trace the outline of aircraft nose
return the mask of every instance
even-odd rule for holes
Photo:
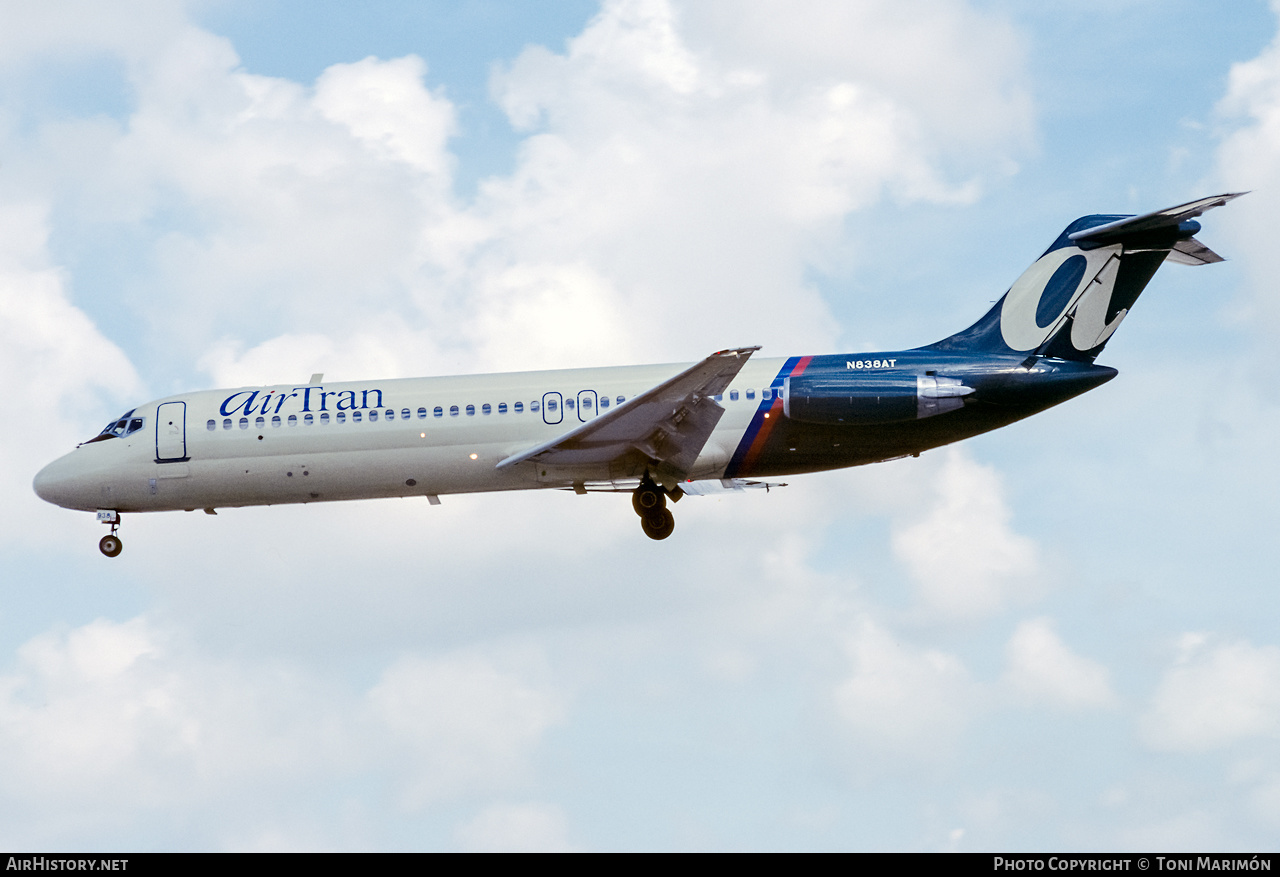
[[[83,508],[84,504],[78,495],[83,492],[83,480],[77,466],[70,460],[70,454],[52,462],[40,470],[33,479],[33,491],[43,500],[67,508]]]

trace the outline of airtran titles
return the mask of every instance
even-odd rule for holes
[[[384,407],[383,392],[377,388],[356,390],[326,391],[322,385],[308,385],[293,388],[289,392],[274,390],[246,390],[231,394],[221,405],[219,410],[222,416],[230,416],[237,413],[266,415],[279,413],[283,410],[300,413],[354,410]]]

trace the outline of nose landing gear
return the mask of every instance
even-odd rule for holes
[[[671,535],[675,527],[675,521],[672,512],[666,508],[667,494],[665,490],[646,476],[633,493],[633,508],[640,517],[642,529],[646,536],[655,540],[662,540]]]
[[[113,534],[102,537],[99,543],[100,550],[106,557],[114,557],[120,554],[122,550],[122,540],[117,536]]]
[[[116,557],[121,553],[123,546],[122,540],[117,536],[120,523],[120,514],[113,510],[99,510],[97,514],[99,522],[109,524],[111,529],[110,534],[103,537],[99,543],[99,549],[106,557]]]

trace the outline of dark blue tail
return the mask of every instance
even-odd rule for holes
[[[926,348],[938,350],[1025,354],[1093,363],[1158,268],[1167,260],[1195,266],[1223,260],[1193,237],[1202,228],[1194,218],[1245,193],[1234,193],[1211,197],[1140,216],[1091,215],[1075,220],[1023,274],[985,316],[972,326]]]

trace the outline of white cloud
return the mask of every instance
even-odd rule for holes
[[[0,679],[0,758],[6,780],[2,795],[9,806],[21,801],[23,823],[38,832],[50,829],[41,822],[98,826],[128,823],[142,814],[183,802],[185,807],[201,807],[249,781],[286,782],[324,762],[342,766],[326,716],[325,697],[314,697],[313,686],[274,668],[262,668],[255,674],[219,662],[196,658],[167,631],[142,617],[123,623],[101,620],[64,632],[40,635],[19,648],[17,668]]]
[[[1280,773],[1270,775],[1255,789],[1251,796],[1251,801],[1259,817],[1273,827],[1280,827]]]
[[[4,539],[44,542],[48,537],[45,526],[50,508],[36,499],[30,486],[33,475],[59,452],[69,452],[75,443],[92,437],[83,426],[86,411],[104,420],[122,413],[113,407],[138,394],[141,385],[131,363],[119,348],[107,340],[87,316],[67,300],[67,273],[52,266],[45,249],[48,232],[47,210],[38,204],[0,203],[0,375],[4,375],[7,407],[19,420],[0,432],[0,494],[7,498],[0,513],[0,529]],[[102,397],[112,400],[110,410],[103,407]]]
[[[1104,666],[1074,653],[1064,644],[1047,618],[1036,618],[1019,623],[1006,648],[1007,667],[1004,676],[1004,683],[1027,700],[1044,702],[1058,709],[1071,710],[1106,707],[1116,704],[1116,697],[1109,684],[1109,673]]]
[[[130,110],[123,122],[45,120],[31,136],[11,131],[5,149],[28,186],[33,185],[84,232],[123,242],[121,288],[110,290],[121,309],[136,315],[135,343],[189,368],[192,352],[229,338],[250,348],[280,333],[329,335],[338,346],[354,333],[380,334],[407,318],[426,340],[448,330],[447,298],[436,275],[450,267],[476,234],[450,201],[451,171],[456,159],[447,146],[456,126],[453,104],[424,86],[425,63],[414,57],[331,66],[311,86],[245,72],[230,42],[194,27],[175,28],[153,51],[129,60]],[[411,357],[416,370],[430,360],[432,345]]]
[[[814,80],[862,82],[906,109],[931,139],[947,139],[952,150],[994,150],[999,156],[1029,143],[1036,111],[1022,71],[1025,51],[1022,38],[1006,20],[955,0],[918,0],[906,4],[880,0],[804,0],[782,7],[760,0],[714,0],[679,5],[691,41],[729,69],[761,70],[779,93],[785,93]]]
[[[897,641],[891,633],[866,620],[848,642],[848,651],[853,663],[853,674],[835,689],[835,701],[838,713],[860,741],[900,753],[928,759],[940,757],[956,739],[980,706],[983,695],[958,657],[933,649],[916,650]]]
[[[1255,737],[1273,737],[1280,729],[1280,649],[1275,646],[1254,646],[1246,641],[1209,645],[1203,636],[1188,635],[1183,639],[1178,660],[1164,675],[1140,724],[1142,737],[1156,749],[1191,752],[1227,746]]]
[[[396,320],[390,318],[380,332],[360,332],[334,337],[323,334],[285,334],[271,338],[247,350],[239,342],[228,338],[215,343],[197,362],[198,367],[210,375],[217,386],[228,387],[277,383],[304,382],[315,372],[325,374],[330,381],[355,380],[374,375],[384,378],[415,377],[414,360],[405,351],[433,351],[432,340],[423,333],[415,332]]]
[[[488,181],[476,206],[494,228],[493,256],[503,262],[529,260],[586,261],[617,289],[625,325],[716,326],[720,336],[770,344],[830,347],[837,330],[805,274],[822,242],[835,242],[843,217],[891,195],[902,200],[950,201],[974,196],[974,178],[952,181],[943,169],[961,141],[954,128],[921,121],[916,105],[881,88],[879,83],[903,77],[886,69],[900,63],[886,52],[868,64],[846,63],[803,74],[800,59],[811,47],[864,41],[877,25],[899,33],[891,15],[842,15],[820,4],[794,11],[801,19],[785,47],[756,45],[776,22],[759,7],[733,12],[734,25],[725,26],[729,11],[651,0],[608,3],[563,55],[532,47],[494,77],[494,91],[515,126],[531,132],[512,177]],[[975,28],[966,20],[963,30],[981,43],[985,32],[1002,45],[980,62],[962,61],[954,44],[947,51],[986,96],[1022,91],[1014,73],[1021,65],[1008,34]],[[1021,98],[992,111],[1005,134],[1026,124]],[[979,165],[1000,164],[989,141]],[[963,19],[946,13],[941,32]],[[657,338],[650,344],[673,349],[673,339]],[[932,25],[915,29],[910,37],[924,39]],[[939,4],[926,11],[955,10],[954,4]],[[922,90],[903,86],[903,98]],[[770,317],[761,337],[761,313]]]
[[[194,647],[172,628],[141,617],[123,623],[101,619],[67,631],[39,635],[19,648],[16,666],[0,678],[0,807],[11,842],[20,837],[56,845],[69,829],[89,832],[133,830],[140,821],[152,820],[172,831],[197,816],[212,821],[199,833],[198,846],[341,847],[357,840],[350,834],[327,835],[317,825],[319,811],[283,805],[317,783],[359,775],[381,776],[401,801],[417,807],[446,798],[512,788],[527,780],[532,756],[547,728],[562,718],[562,700],[543,682],[531,682],[527,653],[518,672],[498,668],[511,656],[491,658],[479,653],[434,659],[406,656],[384,668],[379,681],[365,693],[280,662],[217,659]],[[552,811],[529,814],[517,809],[505,821],[500,812],[489,836],[495,845],[505,824],[512,839],[532,840],[536,828],[552,843]]]
[[[1274,247],[1272,219],[1280,206],[1280,40],[1275,39],[1256,58],[1232,65],[1227,90],[1217,109],[1228,127],[1217,152],[1215,177],[1226,191],[1249,191],[1249,195],[1222,211],[1221,226],[1232,241],[1230,257],[1242,259],[1251,278],[1251,296],[1237,302],[1236,321],[1241,327],[1266,326],[1268,339],[1280,323],[1280,296],[1276,292],[1274,279],[1280,268],[1280,260]]]
[[[841,234],[843,217],[883,199],[942,201],[973,197],[976,182],[1001,166],[1028,126],[1018,40],[1006,27],[946,0],[924,4],[908,26],[881,4],[808,4],[782,17],[760,4],[738,11],[653,0],[610,1],[562,54],[534,46],[494,76],[494,95],[526,136],[512,174],[486,180],[473,204],[459,203],[451,191],[456,110],[440,90],[426,87],[427,65],[415,56],[332,65],[310,86],[245,71],[231,43],[183,21],[177,4],[137,4],[122,12],[163,22],[155,39],[120,40],[117,27],[85,28],[57,16],[14,16],[36,46],[83,39],[125,58],[134,106],[122,123],[46,123],[36,143],[17,140],[24,178],[46,180],[85,221],[135,242],[123,305],[146,317],[149,344],[166,361],[204,351],[241,382],[254,378],[249,368],[229,368],[226,350],[254,350],[279,338],[324,337],[334,352],[396,338],[399,370],[420,373],[690,358],[731,343],[830,347],[839,331],[807,275]],[[891,48],[926,44],[950,73],[940,89],[968,95],[961,114]],[[341,360],[357,365],[391,365],[359,354]],[[789,39],[764,50],[779,27]],[[866,51],[836,52],[841,40]]]
[[[490,369],[519,371],[550,360],[562,365],[603,364],[640,361],[648,355],[642,336],[629,331],[625,304],[611,282],[585,264],[524,262],[484,274],[477,282],[473,295],[477,313],[466,338]]]
[[[908,525],[896,524],[892,537],[893,551],[916,581],[925,607],[951,617],[963,618],[986,615],[1034,592],[1038,563],[1035,543],[1010,529],[1010,511],[1004,502],[998,474],[993,468],[976,464],[961,449],[949,448],[940,472],[936,475],[936,500],[924,519]]]
[[[1184,812],[1164,817],[1143,814],[1143,822],[1134,826],[1126,826],[1116,831],[1115,845],[1121,848],[1135,850],[1202,851],[1210,849],[1220,849],[1228,845],[1221,839],[1226,836],[1219,816],[1208,809],[1201,807],[1190,807]]]
[[[87,0],[67,0],[54,4],[31,5],[15,0],[6,0],[0,7],[6,26],[0,34],[0,60],[11,65],[49,56],[58,57],[96,53],[118,53],[129,58],[144,56],[158,51],[174,33],[187,27],[185,4],[176,0],[127,0],[107,6]]]
[[[462,656],[432,661],[407,656],[386,669],[377,685],[368,693],[371,712],[385,725],[405,760],[403,801],[410,808],[477,788],[505,788],[526,778],[529,756],[546,731],[563,719],[564,708],[560,697],[546,685],[535,685],[513,673],[500,670],[482,656]]]
[[[484,809],[472,819],[454,828],[454,837],[459,847],[465,852],[574,852],[578,849],[567,840],[567,819],[559,807],[542,803],[497,804]]]
[[[446,99],[425,93],[422,84],[427,72],[425,63],[417,57],[410,56],[385,62],[370,57],[353,64],[337,64],[326,69],[316,82],[314,103],[321,115],[346,127],[354,137],[380,153],[408,164],[420,172],[448,180],[453,158],[445,147],[456,126],[452,106]]]

